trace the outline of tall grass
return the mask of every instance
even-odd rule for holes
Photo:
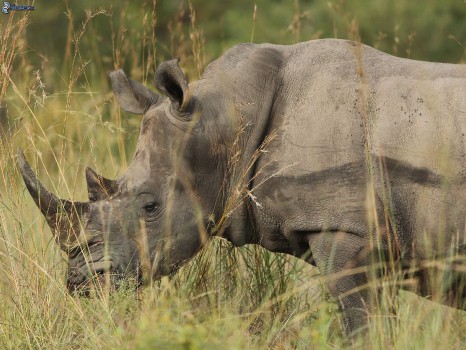
[[[114,178],[124,171],[134,148],[140,119],[122,113],[114,101],[104,72],[112,68],[125,67],[136,80],[149,82],[158,52],[155,47],[157,22],[156,1],[145,1],[141,10],[142,32],[137,32],[128,24],[124,13],[113,13],[111,8],[88,12],[84,21],[76,27],[72,5],[66,0],[67,41],[61,66],[50,66],[47,58],[29,50],[24,34],[29,21],[28,14],[16,13],[0,24],[0,73],[0,101],[9,104],[9,117],[0,136],[0,318],[0,347],[7,349],[37,348],[58,349],[96,349],[100,348],[143,349],[240,349],[255,348],[300,349],[342,348],[457,349],[466,348],[466,320],[464,314],[403,292],[395,305],[396,315],[386,313],[384,309],[393,308],[388,290],[378,313],[371,314],[368,338],[349,346],[340,329],[336,305],[327,294],[318,271],[300,260],[281,254],[274,254],[256,246],[233,248],[228,242],[217,238],[210,241],[207,247],[173,277],[154,282],[137,293],[122,288],[112,295],[105,290],[100,298],[86,299],[70,296],[65,289],[66,260],[56,245],[45,221],[26,192],[15,165],[15,149],[21,145],[44,184],[62,197],[85,200],[84,167],[89,165],[107,177]],[[195,9],[190,5],[189,10],[182,8],[171,24],[171,54],[182,57],[182,63],[192,77],[198,77],[206,64],[203,34],[195,20]],[[96,40],[95,23],[97,18],[112,27],[112,57],[102,53]],[[296,0],[293,34],[299,40],[300,9]],[[190,14],[189,37],[184,36],[183,10]],[[135,50],[128,37],[143,39],[140,50]],[[33,65],[32,60],[41,62],[40,66]]]

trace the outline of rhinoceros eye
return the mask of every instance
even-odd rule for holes
[[[160,203],[154,195],[150,193],[141,193],[137,199],[137,203],[140,216],[144,217],[145,220],[150,221],[157,219],[158,215],[161,211]]]
[[[150,203],[145,204],[143,208],[147,214],[152,214],[156,212],[158,208],[158,207],[157,203],[153,202],[148,202]]]

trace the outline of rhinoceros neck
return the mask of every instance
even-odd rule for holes
[[[256,165],[270,140],[277,113],[279,91],[282,86],[282,79],[281,68],[283,64],[283,54],[272,46],[266,45],[252,45],[248,44],[234,49],[212,65],[205,79],[213,78],[219,74],[225,78],[219,80],[221,84],[215,89],[224,89],[230,92],[221,94],[228,97],[221,105],[223,109],[215,112],[218,129],[223,133],[221,142],[227,142],[224,164],[227,169],[223,170],[226,175],[223,203],[223,213],[230,218],[223,231],[223,236],[238,246],[249,243],[255,243],[259,241],[254,225],[254,220],[249,203],[253,196],[255,175],[259,170]]]

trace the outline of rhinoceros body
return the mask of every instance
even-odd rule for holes
[[[108,271],[118,276],[138,275],[147,258],[154,277],[174,270],[202,247],[206,237],[213,235],[223,236],[236,245],[257,243],[272,251],[292,254],[316,265],[328,279],[328,287],[342,309],[347,330],[354,331],[364,324],[365,314],[370,305],[369,279],[387,270],[384,265],[366,269],[375,263],[388,261],[400,271],[411,267],[419,284],[413,288],[421,295],[432,296],[434,286],[424,271],[425,261],[451,256],[451,267],[461,265],[460,253],[465,253],[466,181],[466,66],[423,62],[394,57],[363,45],[341,40],[317,40],[290,46],[243,44],[233,48],[208,66],[201,79],[189,85],[175,60],[162,63],[156,71],[155,84],[164,97],[127,78],[121,70],[110,74],[116,97],[123,109],[144,116],[135,156],[127,172],[118,180],[109,180],[87,170],[90,201],[85,203],[59,200],[41,186],[21,154],[19,161],[26,184],[53,229],[61,246],[70,256],[69,286],[72,290],[87,286],[89,271],[97,274]],[[465,306],[464,276],[455,272],[448,285],[442,287],[438,300],[457,307]],[[134,241],[142,233],[147,241],[143,250]],[[90,253],[84,254],[82,246],[89,246]],[[65,207],[66,216],[58,208]]]

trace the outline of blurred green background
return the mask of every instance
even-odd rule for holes
[[[319,38],[341,38],[357,40],[394,55],[424,60],[457,63],[466,63],[466,0],[326,0],[229,0],[217,1],[195,0],[143,0],[135,1],[85,0],[41,1],[34,1],[35,11],[0,14],[0,66],[6,67],[0,73],[0,105],[6,102],[9,107],[8,127],[11,134],[23,127],[20,144],[23,148],[33,144],[46,152],[57,152],[69,162],[75,149],[79,164],[68,164],[74,170],[81,173],[81,161],[99,168],[103,166],[102,160],[110,154],[111,166],[105,165],[107,176],[114,177],[124,169],[129,161],[137,138],[139,119],[120,111],[113,98],[106,73],[116,68],[123,68],[130,77],[151,87],[156,65],[164,60],[180,56],[182,67],[191,81],[199,78],[205,66],[235,44],[248,41],[287,44]],[[50,153],[45,153],[48,164],[56,164]],[[24,129],[28,130],[29,143],[25,142]]]
[[[59,197],[86,201],[85,167],[90,166],[106,177],[114,178],[125,171],[133,153],[141,118],[121,111],[113,96],[106,72],[122,67],[130,77],[151,86],[156,63],[175,57],[181,57],[181,66],[191,80],[197,79],[205,66],[235,44],[248,41],[287,44],[318,38],[344,38],[358,40],[399,57],[466,64],[466,0],[329,0],[325,1],[299,0],[224,0],[220,1],[182,0],[111,1],[107,0],[36,0],[36,11],[0,15],[0,296],[4,302],[0,307],[0,348],[11,349],[147,349],[153,349],[153,343],[168,349],[341,348],[344,339],[338,331],[335,305],[322,300],[317,272],[302,261],[251,246],[237,249],[217,239],[172,279],[147,289],[139,302],[131,294],[88,301],[70,297],[65,291],[65,263],[45,221],[28,194],[15,166],[16,149],[20,146],[42,182]],[[372,317],[370,342],[361,345],[360,349],[465,349],[465,318],[449,309],[409,300],[401,303],[396,317]],[[31,0],[14,0],[18,4],[28,4]]]
[[[158,60],[185,55],[191,48],[186,42],[193,30],[191,5],[195,13],[194,30],[202,30],[205,38],[206,60],[210,61],[235,44],[248,41],[286,44],[326,37],[356,39],[359,33],[362,42],[398,56],[425,60],[458,63],[466,60],[465,48],[466,26],[466,5],[464,0],[331,0],[327,1],[315,0],[230,0],[218,1],[192,0],[190,4],[187,0],[132,1],[84,0],[80,1],[35,1],[36,10],[31,16],[31,23],[27,30],[27,39],[31,49],[46,57],[55,66],[60,66],[66,53],[70,18],[75,29],[79,29],[89,13],[104,9],[107,13],[98,16],[90,22],[88,35],[82,40],[92,40],[94,50],[86,52],[85,59],[98,61],[107,70],[112,69],[113,47],[128,47],[142,55],[144,31],[151,31],[151,14],[155,11],[156,18],[155,31],[155,46]],[[118,33],[112,42],[112,32]]]

